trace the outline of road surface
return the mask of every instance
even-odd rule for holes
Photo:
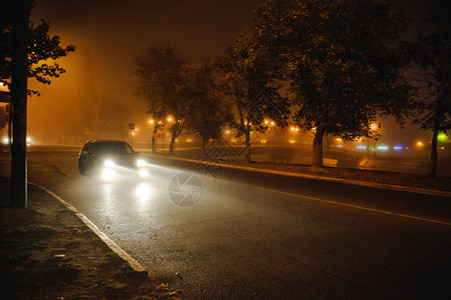
[[[205,176],[205,169],[194,164],[172,161],[162,158],[152,160],[149,178],[143,179],[133,175],[109,181],[79,176],[76,166],[77,151],[42,147],[28,153],[29,181],[45,186],[74,206],[147,269],[156,282],[168,284],[171,289],[182,289],[185,299],[326,299],[335,298],[358,299],[450,299],[451,239],[451,198],[320,181],[232,170],[207,169],[216,176]],[[2,154],[2,176],[5,172],[5,154]]]

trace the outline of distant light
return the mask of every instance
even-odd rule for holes
[[[4,139],[3,137],[3,143],[5,144],[9,144],[9,138],[5,137]]]
[[[342,139],[340,138],[336,138],[337,141],[342,141]]]
[[[417,146],[419,147],[423,147],[424,146],[423,142],[419,141],[418,143],[417,141]]]
[[[26,140],[27,143],[31,143],[32,142],[32,138],[31,137],[27,137]]]
[[[291,131],[295,131],[295,127],[291,127],[290,129]]]
[[[173,118],[172,117],[168,117],[167,120],[168,122],[172,122],[173,120]]]
[[[8,87],[4,82],[0,82],[0,90],[6,92],[10,91],[8,89]]]
[[[230,133],[230,130],[226,130],[225,133],[228,134]]]
[[[148,122],[149,124],[153,124],[154,122],[154,120],[149,120]]]
[[[341,144],[337,145],[335,146],[341,148],[342,148],[343,145]]]
[[[366,150],[367,148],[367,146],[363,145],[358,145],[357,148],[359,150]]]
[[[394,146],[393,149],[397,151],[400,151],[404,149],[403,146]]]
[[[447,133],[446,135],[444,132],[442,132],[438,134],[437,139],[437,140],[441,142],[445,142],[448,141],[449,137],[448,139]]]
[[[268,141],[264,140],[261,140],[261,143],[266,143]]]
[[[384,151],[389,150],[389,147],[388,146],[380,145],[382,146],[377,146],[377,150]]]
[[[290,140],[290,143],[293,144],[296,142],[294,140]]]

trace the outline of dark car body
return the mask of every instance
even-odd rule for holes
[[[112,167],[117,166],[134,169],[138,168],[142,162],[142,158],[140,158],[139,153],[134,151],[130,145],[126,141],[110,140],[91,140],[86,143],[79,154],[78,163],[78,167],[81,174],[84,175],[93,173],[105,167]]]

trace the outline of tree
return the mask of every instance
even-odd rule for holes
[[[41,61],[49,59],[57,59],[75,49],[72,45],[63,50],[59,45],[59,36],[52,37],[48,36],[48,23],[43,20],[41,25],[36,26],[28,20],[34,1],[15,1],[1,1],[0,18],[0,82],[8,84],[7,80],[11,80],[11,96],[13,127],[11,154],[11,204],[16,207],[27,208],[27,185],[26,152],[27,92],[35,92],[27,90],[27,77],[35,77],[38,81],[49,84],[51,77],[58,77],[64,70],[55,64],[51,67]]]
[[[406,109],[410,88],[400,72],[407,61],[400,56],[398,48],[404,21],[398,16],[392,17],[388,6],[375,4],[370,0],[306,0],[302,1],[288,0],[267,0],[257,11],[253,26],[254,30],[257,34],[257,42],[273,56],[277,55],[284,66],[290,85],[290,91],[294,96],[294,105],[298,108],[294,115],[296,124],[306,130],[316,129],[313,144],[313,153],[312,166],[322,167],[322,146],[324,134],[329,134],[340,137],[344,140],[352,140],[359,137],[372,137],[371,125],[379,115],[394,114],[400,121]]]
[[[430,163],[428,174],[431,178],[436,178],[437,162],[438,157],[437,146],[437,140],[440,132],[447,133],[451,128],[451,32],[450,28],[443,23],[427,36],[420,37],[414,42],[407,46],[413,56],[413,61],[421,70],[421,77],[413,78],[417,83],[421,84],[420,91],[420,97],[416,103],[418,111],[417,117],[414,118],[414,123],[420,125],[421,129],[432,131]]]
[[[191,63],[185,67],[185,74],[186,82],[184,94],[191,99],[191,104],[189,110],[189,115],[187,119],[188,128],[192,130],[197,135],[202,139],[202,148],[204,149],[210,139],[217,139],[220,137],[222,128],[225,124],[230,123],[231,115],[224,101],[224,96],[218,85],[218,75],[215,71],[215,67],[211,60],[205,59],[200,63]]]
[[[149,47],[146,51],[144,55],[136,58],[137,67],[135,74],[138,78],[137,94],[145,98],[149,106],[149,114],[157,120],[166,114],[170,119],[165,118],[168,122],[168,126],[170,127],[171,135],[169,154],[174,154],[175,140],[186,127],[186,120],[188,113],[188,109],[190,105],[188,97],[182,93],[185,84],[183,71],[185,66],[189,64],[188,60],[172,46],[165,47]]]
[[[278,126],[286,126],[289,112],[287,99],[282,97],[279,92],[279,86],[276,81],[277,77],[273,71],[274,64],[273,59],[266,56],[261,55],[260,46],[254,37],[255,32],[247,28],[242,34],[226,52],[224,57],[219,60],[220,69],[222,70],[224,83],[223,88],[230,101],[234,110],[235,116],[231,126],[237,129],[238,136],[245,135],[246,146],[245,156],[247,161],[251,161],[251,131],[265,132],[268,128],[265,117],[270,118]]]
[[[28,30],[28,43],[27,48],[28,58],[27,77],[34,78],[40,82],[46,84],[50,84],[52,76],[56,78],[65,73],[65,69],[59,66],[56,60],[67,55],[71,52],[75,51],[75,47],[71,45],[64,47],[60,45],[60,37],[57,35],[49,35],[49,22],[43,19],[38,25],[30,20]],[[11,10],[13,0],[4,1],[2,9],[0,9],[0,33],[1,37],[0,42],[0,80],[6,84],[9,84],[7,79],[11,78],[12,70],[12,15]],[[34,5],[34,1],[28,1],[30,12]],[[28,90],[28,94],[40,94],[36,91]],[[54,64],[47,64],[47,60],[52,60]]]

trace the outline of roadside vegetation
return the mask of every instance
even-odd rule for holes
[[[407,122],[419,123],[422,129],[433,131],[429,177],[436,177],[437,151],[437,136],[451,129],[451,113],[449,59],[450,32],[442,15],[436,14],[432,33],[413,41],[403,41],[403,34],[408,26],[406,19],[387,5],[377,4],[370,0],[336,0],[327,2],[316,0],[267,0],[255,10],[253,22],[220,57],[195,63],[176,50],[176,46],[158,47],[152,46],[142,55],[136,58],[137,67],[138,93],[149,106],[148,115],[156,124],[166,124],[172,133],[169,153],[173,155],[175,138],[184,132],[195,133],[202,139],[204,148],[207,140],[213,143],[225,129],[234,129],[238,137],[245,135],[245,158],[251,162],[251,131],[265,132],[271,124],[282,128],[290,124],[313,133],[312,166],[323,168],[323,142],[328,135],[344,141],[379,139],[377,120],[381,117],[393,116],[401,126]],[[411,68],[426,71],[427,76],[422,79],[407,77]],[[193,80],[193,66],[205,74],[201,81]],[[213,113],[204,106],[214,107],[213,111],[222,112],[225,108],[229,113]],[[424,82],[422,86],[414,85],[415,80]],[[440,11],[441,7],[437,1],[436,10]]]

